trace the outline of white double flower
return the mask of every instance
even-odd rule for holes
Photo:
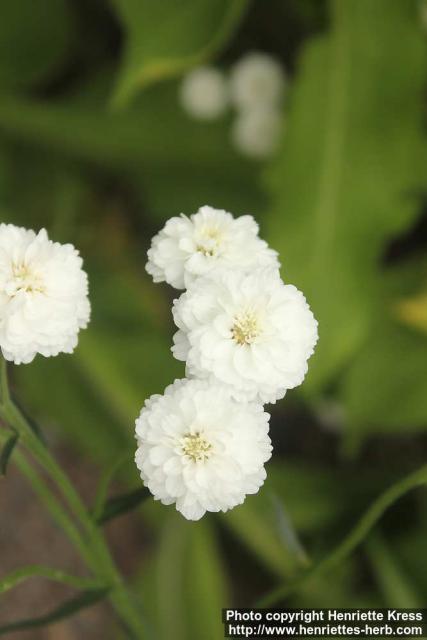
[[[90,305],[88,297],[88,282],[86,273],[82,268],[82,260],[77,251],[71,244],[64,245],[50,241],[44,228],[39,233],[9,224],[0,224],[0,346],[3,356],[16,364],[31,362],[37,353],[46,356],[54,356],[62,352],[72,353],[77,344],[79,331],[87,325],[90,315]]]

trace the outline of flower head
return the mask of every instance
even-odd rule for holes
[[[237,268],[248,270],[262,266],[279,266],[276,252],[268,248],[268,244],[258,237],[258,226],[252,216],[246,215],[235,218],[228,212],[204,205],[197,213],[190,216],[174,217],[168,220],[163,229],[153,238],[151,247],[148,252],[147,272],[152,276],[155,282],[165,281],[177,289],[183,289],[197,277],[208,273],[219,267],[233,269]]]
[[[301,385],[307,371],[307,361],[313,352],[317,339],[317,324],[302,293],[293,286],[283,284],[276,269],[260,269],[250,273],[222,270],[196,281],[174,302],[173,313],[175,322],[179,329],[174,338],[173,352],[176,358],[186,361],[188,375],[198,377],[206,377],[210,380],[226,384],[235,398],[239,400],[254,400],[262,402],[274,402],[285,395],[286,390]]]
[[[228,100],[228,94],[226,82],[223,73],[217,69],[210,67],[199,67],[186,75],[182,82],[180,90],[180,98],[182,106],[189,115],[195,118],[203,120],[212,120],[223,114],[227,106]]]
[[[274,153],[279,143],[282,126],[282,116],[280,112],[277,108],[265,107],[260,107],[241,112],[237,117],[233,124],[232,133],[232,139],[236,148],[243,154],[247,156],[261,159],[269,156]]]
[[[176,507],[187,519],[198,520],[208,511],[226,511],[243,502],[246,495],[256,493],[266,478],[264,463],[271,457],[271,444],[268,434],[268,415],[258,403],[239,403],[232,399],[224,386],[211,384],[205,380],[178,380],[167,388],[164,394],[152,396],[146,403],[136,423],[136,435],[138,443],[136,454],[136,463],[144,482],[156,499],[167,505],[176,502]]]
[[[77,337],[79,330],[87,325],[90,315],[87,276],[82,269],[82,259],[71,244],[63,245],[50,241],[44,228],[37,234],[33,231],[11,225],[0,224],[0,348],[5,358],[18,364],[31,362],[37,353],[47,356],[54,356],[61,352],[71,353],[77,344]]]
[[[240,110],[244,110],[265,107],[269,108],[278,106],[283,95],[285,84],[285,74],[280,64],[273,58],[266,54],[258,52],[253,52],[246,55],[235,64],[231,72],[230,83],[231,98],[236,107]]]

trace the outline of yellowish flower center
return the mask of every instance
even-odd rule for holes
[[[212,447],[212,445],[202,437],[199,431],[192,434],[188,434],[183,437],[181,442],[182,452],[194,462],[207,460],[209,458]]]
[[[240,345],[248,345],[253,343],[260,333],[260,329],[258,319],[254,313],[250,312],[245,312],[235,317],[232,329],[232,336],[235,342]]]
[[[221,231],[218,227],[214,226],[213,227],[205,226],[200,231],[198,235],[199,237],[196,248],[198,252],[199,252],[206,256],[211,256],[215,255],[221,242],[223,235]]]
[[[31,270],[29,266],[24,263],[15,263],[12,265],[13,287],[11,294],[12,297],[21,291],[32,293],[45,293],[45,288],[39,275]]]

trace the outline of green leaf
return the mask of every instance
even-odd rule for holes
[[[276,513],[277,529],[284,545],[295,558],[300,566],[305,567],[309,565],[310,561],[303,545],[297,533],[295,526],[286,510],[283,501],[276,495],[272,495],[272,505]]]
[[[347,416],[346,438],[356,440],[361,439],[372,433],[407,432],[427,428],[427,401],[426,386],[427,338],[413,330],[386,321],[376,327],[365,344],[355,356],[349,369],[342,381],[342,396]]]
[[[274,200],[269,227],[270,242],[281,253],[286,281],[294,283],[304,291],[319,322],[320,338],[304,388],[314,393],[326,386],[349,360],[362,343],[378,310],[382,282],[379,264],[386,243],[411,225],[420,207],[418,192],[425,181],[426,147],[423,119],[424,101],[423,95],[427,68],[426,41],[420,26],[416,3],[397,0],[331,0],[331,32],[312,41],[303,51],[296,77],[283,149],[269,174],[269,185]]]
[[[44,578],[56,582],[62,583],[77,589],[100,589],[99,581],[86,577],[74,576],[57,569],[41,565],[31,565],[19,569],[9,574],[0,580],[0,594],[5,592],[17,586],[21,583],[31,578]]]
[[[94,589],[88,590],[62,604],[47,614],[42,616],[29,619],[20,620],[8,623],[0,626],[0,636],[13,631],[43,627],[71,616],[83,609],[94,605],[102,600],[107,596],[109,589],[104,588],[102,589]]]
[[[94,514],[97,524],[101,525],[113,519],[139,507],[151,494],[147,487],[142,487],[132,491],[112,497],[106,501],[99,515]]]
[[[190,616],[191,638],[206,638],[206,640],[215,640],[223,636],[223,625],[220,613],[222,608],[230,605],[230,594],[215,530],[207,520],[202,520],[192,527],[190,533],[187,573],[187,588],[189,596],[187,607]]]
[[[365,548],[375,577],[385,600],[384,604],[388,607],[411,608],[415,608],[422,607],[423,603],[419,595],[412,584],[409,575],[406,575],[400,565],[399,558],[391,552],[384,538],[377,532],[373,532],[368,538],[365,544]]]
[[[43,185],[54,178],[53,186],[59,189],[72,170],[71,158],[95,163],[97,168],[125,171],[136,197],[140,199],[138,207],[163,223],[166,216],[195,211],[204,202],[241,214],[248,211],[259,212],[265,210],[266,196],[260,184],[258,165],[239,156],[230,141],[229,122],[201,123],[187,117],[178,106],[177,83],[162,83],[145,92],[130,111],[110,113],[98,104],[51,103],[3,98],[0,104],[0,135],[25,143],[25,154],[18,156],[9,173],[12,177],[8,182],[10,208],[19,206],[20,219],[33,223],[36,215],[40,226],[46,222],[47,209],[51,219],[58,213],[58,205],[52,196],[54,190],[47,195]],[[85,216],[77,194],[72,205],[81,220],[94,217],[92,208]],[[29,194],[23,194],[20,188],[23,178],[29,187]],[[54,164],[62,166],[64,171],[55,170]],[[46,149],[49,157],[55,159],[50,162],[46,162]]]
[[[337,547],[316,565],[292,583],[281,586],[261,599],[256,606],[268,607],[275,603],[283,600],[292,594],[305,587],[312,581],[325,574],[345,560],[366,537],[385,512],[389,508],[399,499],[413,489],[427,486],[427,464],[393,485],[374,501],[350,532]]]
[[[5,443],[0,455],[0,475],[6,475],[7,467],[12,454],[15,447],[17,443],[19,438],[19,434],[13,434]]]
[[[251,552],[257,556],[272,573],[280,577],[288,578],[296,573],[299,566],[300,560],[284,542],[283,537],[279,529],[274,510],[270,501],[263,491],[255,496],[250,496],[244,504],[223,515],[220,515],[221,520],[239,539]]]
[[[177,511],[168,514],[161,530],[159,546],[157,550],[154,571],[142,577],[145,590],[155,588],[156,594],[152,609],[156,616],[156,626],[160,640],[186,640],[190,638],[203,638],[207,640],[216,640],[224,633],[221,618],[221,608],[231,605],[228,581],[224,568],[213,522],[209,517],[197,522],[187,522]]]
[[[35,9],[33,0],[17,0],[13,2],[3,2],[1,9],[0,32],[0,89],[10,88],[19,89],[36,84],[48,79],[61,67],[67,54],[71,38],[71,28],[72,20],[69,9],[69,3],[64,0],[37,0],[37,9]]]
[[[197,4],[189,0],[163,0],[159,3],[148,0],[112,0],[125,30],[126,40],[123,64],[117,87],[113,99],[113,105],[121,106],[127,102],[135,91],[156,80],[178,74],[190,66],[199,64],[212,55],[228,40],[239,22],[247,5],[247,0],[198,0]]]

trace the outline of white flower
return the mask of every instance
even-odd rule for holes
[[[261,159],[272,155],[278,147],[282,126],[282,114],[275,108],[270,108],[260,107],[241,112],[236,118],[233,124],[232,131],[232,140],[235,146],[241,153],[250,157]]]
[[[208,511],[215,512],[228,510],[243,502],[246,495],[256,493],[265,480],[264,463],[271,457],[271,444],[268,434],[268,415],[258,403],[239,403],[231,399],[225,387],[211,384],[203,380],[185,380],[177,380],[167,388],[163,396],[154,395],[146,403],[136,423],[136,435],[138,443],[135,460],[144,482],[156,499],[167,505],[176,503],[176,507],[188,520],[198,520]]]
[[[232,69],[230,79],[230,91],[232,100],[238,110],[244,110],[262,107],[272,108],[279,105],[284,92],[285,82],[285,74],[280,64],[272,57],[264,53],[254,52],[248,54],[238,61]]]
[[[180,87],[180,98],[183,109],[191,116],[198,119],[207,120],[211,120],[216,118],[223,114],[227,106],[228,100],[228,94],[226,81],[222,72],[214,68],[208,67],[201,67],[192,71],[185,76]]]
[[[317,324],[302,293],[293,286],[283,284],[276,269],[261,269],[249,274],[236,271],[221,270],[198,280],[174,302],[173,313],[175,322],[179,329],[174,338],[173,353],[177,359],[187,361],[187,375],[207,378],[226,384],[235,398],[239,400],[257,400],[263,402],[274,402],[285,395],[286,390],[301,385],[307,371],[307,361],[313,352],[317,339]]]
[[[37,234],[33,231],[11,225],[0,224],[0,347],[4,357],[18,364],[31,362],[37,353],[47,356],[54,356],[61,352],[72,353],[77,343],[77,333],[88,324],[90,313],[90,306],[87,295],[88,286],[86,273],[82,269],[82,259],[71,244],[63,245],[50,241],[44,228]]]
[[[162,230],[153,238],[151,247],[148,251],[147,271],[153,278],[154,282],[165,281],[177,289],[183,289],[197,277],[206,274],[219,267],[238,268],[249,270],[259,266],[279,266],[276,252],[268,248],[267,243],[258,237],[258,226],[252,216],[246,215],[235,218],[228,212],[203,205],[197,213],[190,216],[171,217]]]

